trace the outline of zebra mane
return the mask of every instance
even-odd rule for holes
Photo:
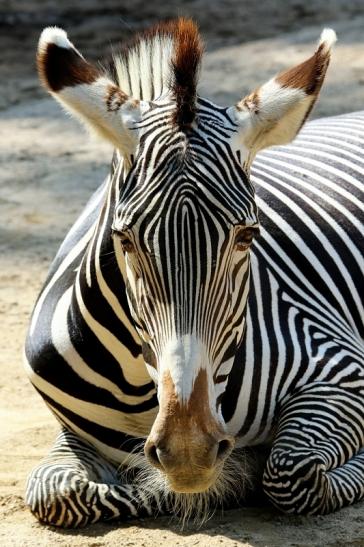
[[[133,41],[117,54],[113,58],[112,72],[115,80],[123,91],[134,98],[150,101],[169,96],[176,102],[174,121],[180,128],[190,125],[195,117],[196,89],[200,64],[203,48],[202,42],[196,24],[190,19],[180,18],[172,21],[159,24],[147,31],[137,34]]]

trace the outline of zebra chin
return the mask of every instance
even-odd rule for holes
[[[184,476],[180,474],[174,475],[165,475],[168,482],[170,490],[175,493],[186,494],[195,494],[202,493],[209,490],[215,483],[219,474],[219,469],[214,469],[207,473],[201,473],[198,477]]]
[[[244,498],[246,491],[252,486],[252,477],[253,463],[245,450],[233,450],[229,456],[215,468],[209,479],[205,482],[193,485],[189,479],[189,491],[186,485],[185,492],[176,488],[183,488],[181,480],[176,484],[171,477],[159,469],[151,465],[146,458],[142,462],[138,459],[138,467],[133,469],[133,483],[143,498],[152,501],[158,499],[161,506],[166,507],[168,513],[178,520],[182,527],[188,522],[192,522],[196,525],[201,525],[211,518],[217,511],[237,504]],[[128,477],[128,471],[126,471],[126,480]]]

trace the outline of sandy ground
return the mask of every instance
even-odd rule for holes
[[[192,527],[183,532],[167,519],[146,520],[123,524],[101,524],[79,531],[59,531],[39,525],[25,507],[22,498],[27,474],[46,452],[56,435],[57,425],[39,397],[27,381],[21,365],[22,346],[31,308],[44,280],[49,263],[65,233],[89,196],[106,174],[111,156],[108,146],[88,139],[75,122],[67,118],[56,104],[37,88],[35,75],[30,71],[25,81],[11,73],[15,87],[10,95],[6,81],[0,84],[2,95],[0,122],[1,168],[0,181],[0,308],[2,345],[0,355],[0,546],[107,546],[199,545],[203,547],[247,545],[252,546],[364,546],[364,504],[359,504],[328,517],[312,518],[287,517],[266,509],[244,509],[228,512],[211,520],[198,531]],[[281,69],[302,60],[309,53],[320,32],[322,25],[274,38],[214,48],[206,57],[201,92],[222,103],[230,103]],[[364,61],[364,47],[362,41],[363,17],[335,24],[339,39],[327,84],[315,116],[363,109]]]

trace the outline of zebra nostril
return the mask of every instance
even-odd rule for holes
[[[224,459],[229,455],[233,448],[233,442],[228,439],[224,439],[219,442],[218,447],[216,459],[216,461],[220,461]]]
[[[156,446],[157,445],[151,444],[145,447],[145,453],[150,463],[154,466],[160,468],[164,467],[163,466],[161,462],[158,453],[159,451]]]

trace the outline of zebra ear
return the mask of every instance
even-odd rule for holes
[[[131,99],[117,86],[108,78],[92,65],[88,63],[68,39],[66,32],[56,27],[48,27],[42,32],[39,42],[37,56],[37,62],[40,79],[49,92],[69,111],[88,127],[109,141],[125,154],[131,154],[135,146],[135,138],[132,132],[128,130],[128,125],[139,118],[140,110],[140,103]]]
[[[229,110],[233,118],[241,128],[240,133],[244,145],[249,151],[249,159],[252,160],[258,151],[269,146],[288,143],[294,138],[304,123],[315,103],[322,85],[330,59],[331,46],[336,42],[336,33],[330,29],[325,29],[322,33],[318,47],[314,55],[299,65],[279,74],[248,96],[244,98]]]

